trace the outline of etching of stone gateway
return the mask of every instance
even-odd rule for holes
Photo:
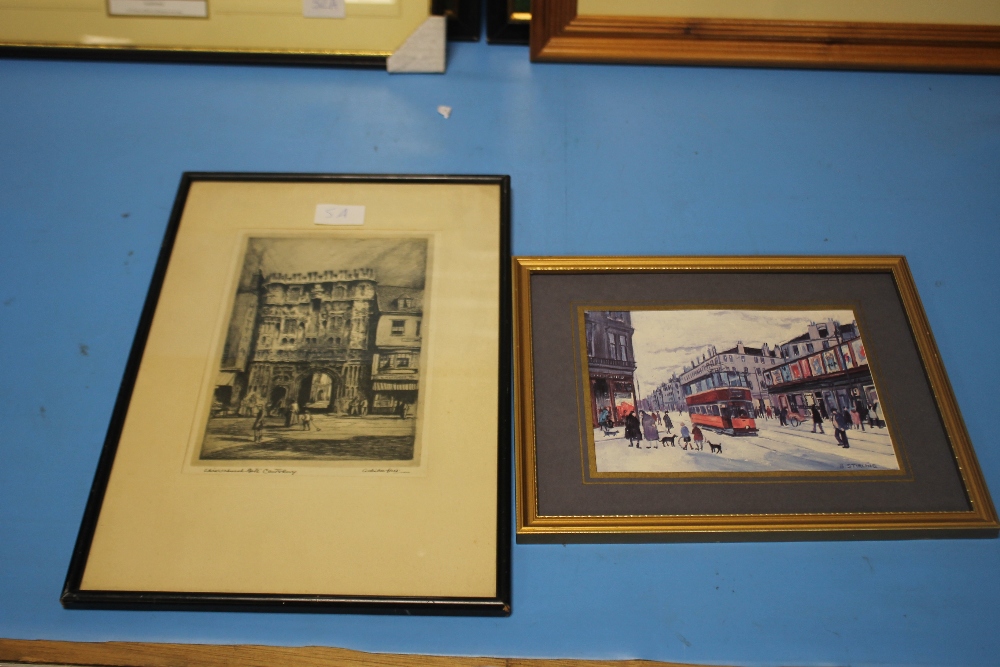
[[[352,270],[260,275],[249,288],[239,290],[232,323],[243,330],[230,330],[220,369],[223,382],[217,385],[215,411],[250,416],[261,408],[271,415],[295,402],[300,406],[312,406],[314,410],[338,414],[395,414],[413,411],[416,399],[422,302],[422,290],[378,285],[374,269],[365,268]]]
[[[427,237],[331,237],[300,236],[251,238],[248,242],[232,308],[214,386],[211,407],[199,458],[216,460],[249,459],[417,461],[416,428],[426,273],[429,248]]]

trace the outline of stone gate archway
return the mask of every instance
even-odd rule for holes
[[[343,392],[343,378],[340,372],[328,366],[310,366],[296,376],[293,385],[296,390],[294,395],[301,409],[312,404],[311,411],[331,413],[337,412],[337,400]],[[326,376],[329,380],[329,385],[324,387],[318,392],[315,384],[320,376]],[[325,404],[325,406],[317,408],[316,403]],[[326,394],[317,400],[316,400],[321,392]]]

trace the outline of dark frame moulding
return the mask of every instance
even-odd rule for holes
[[[387,56],[371,54],[330,54],[256,50],[238,51],[222,49],[171,49],[95,46],[0,45],[0,58],[27,59],[183,63],[262,65],[320,67],[340,67],[386,69]],[[453,41],[478,41],[480,37],[481,10],[479,0],[432,0],[432,15],[444,15],[447,20],[447,39]]]
[[[530,12],[514,12],[512,6],[513,0],[486,0],[487,25],[486,30],[488,43],[506,45],[528,45],[530,29]]]
[[[511,612],[511,469],[512,425],[508,416],[512,410],[512,330],[510,219],[510,177],[489,175],[358,175],[352,174],[184,172],[181,181],[128,358],[60,598],[66,609],[115,609],[138,610],[372,613],[376,614],[508,616]],[[125,420],[189,190],[195,181],[386,183],[495,185],[499,187],[500,209],[498,374],[497,539],[496,596],[488,598],[420,597],[372,596],[145,592],[139,591],[83,591],[80,587]]]
[[[530,36],[532,62],[598,62],[628,64],[656,64],[918,71],[1000,72],[1000,26],[791,20],[577,15],[578,0],[533,0]]]

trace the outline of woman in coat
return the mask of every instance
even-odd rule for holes
[[[633,439],[635,442],[635,446],[638,446],[642,439],[642,435],[640,431],[640,422],[634,413],[630,413],[624,418],[625,432],[625,436],[629,441],[629,446],[633,447]]]
[[[663,415],[663,425],[669,434],[673,427],[673,423],[669,416],[669,414],[665,411]]]
[[[645,412],[641,412],[641,422],[643,433],[645,440],[655,443],[658,449],[659,438],[658,431],[655,420],[651,414]],[[648,441],[646,447],[650,448]]]

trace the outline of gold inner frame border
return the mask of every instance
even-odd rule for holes
[[[709,536],[713,539],[781,539],[824,539],[862,535],[879,530],[879,537],[997,536],[1000,524],[905,258],[901,256],[762,256],[696,257],[516,257],[512,258],[515,389],[516,529],[519,537],[554,535],[672,534],[682,540]],[[531,279],[532,275],[614,273],[665,273],[691,271],[798,273],[802,272],[891,273],[949,441],[971,509],[966,511],[685,515],[606,515],[572,516],[541,515],[538,509],[538,482],[535,451],[533,360],[531,338]]]

